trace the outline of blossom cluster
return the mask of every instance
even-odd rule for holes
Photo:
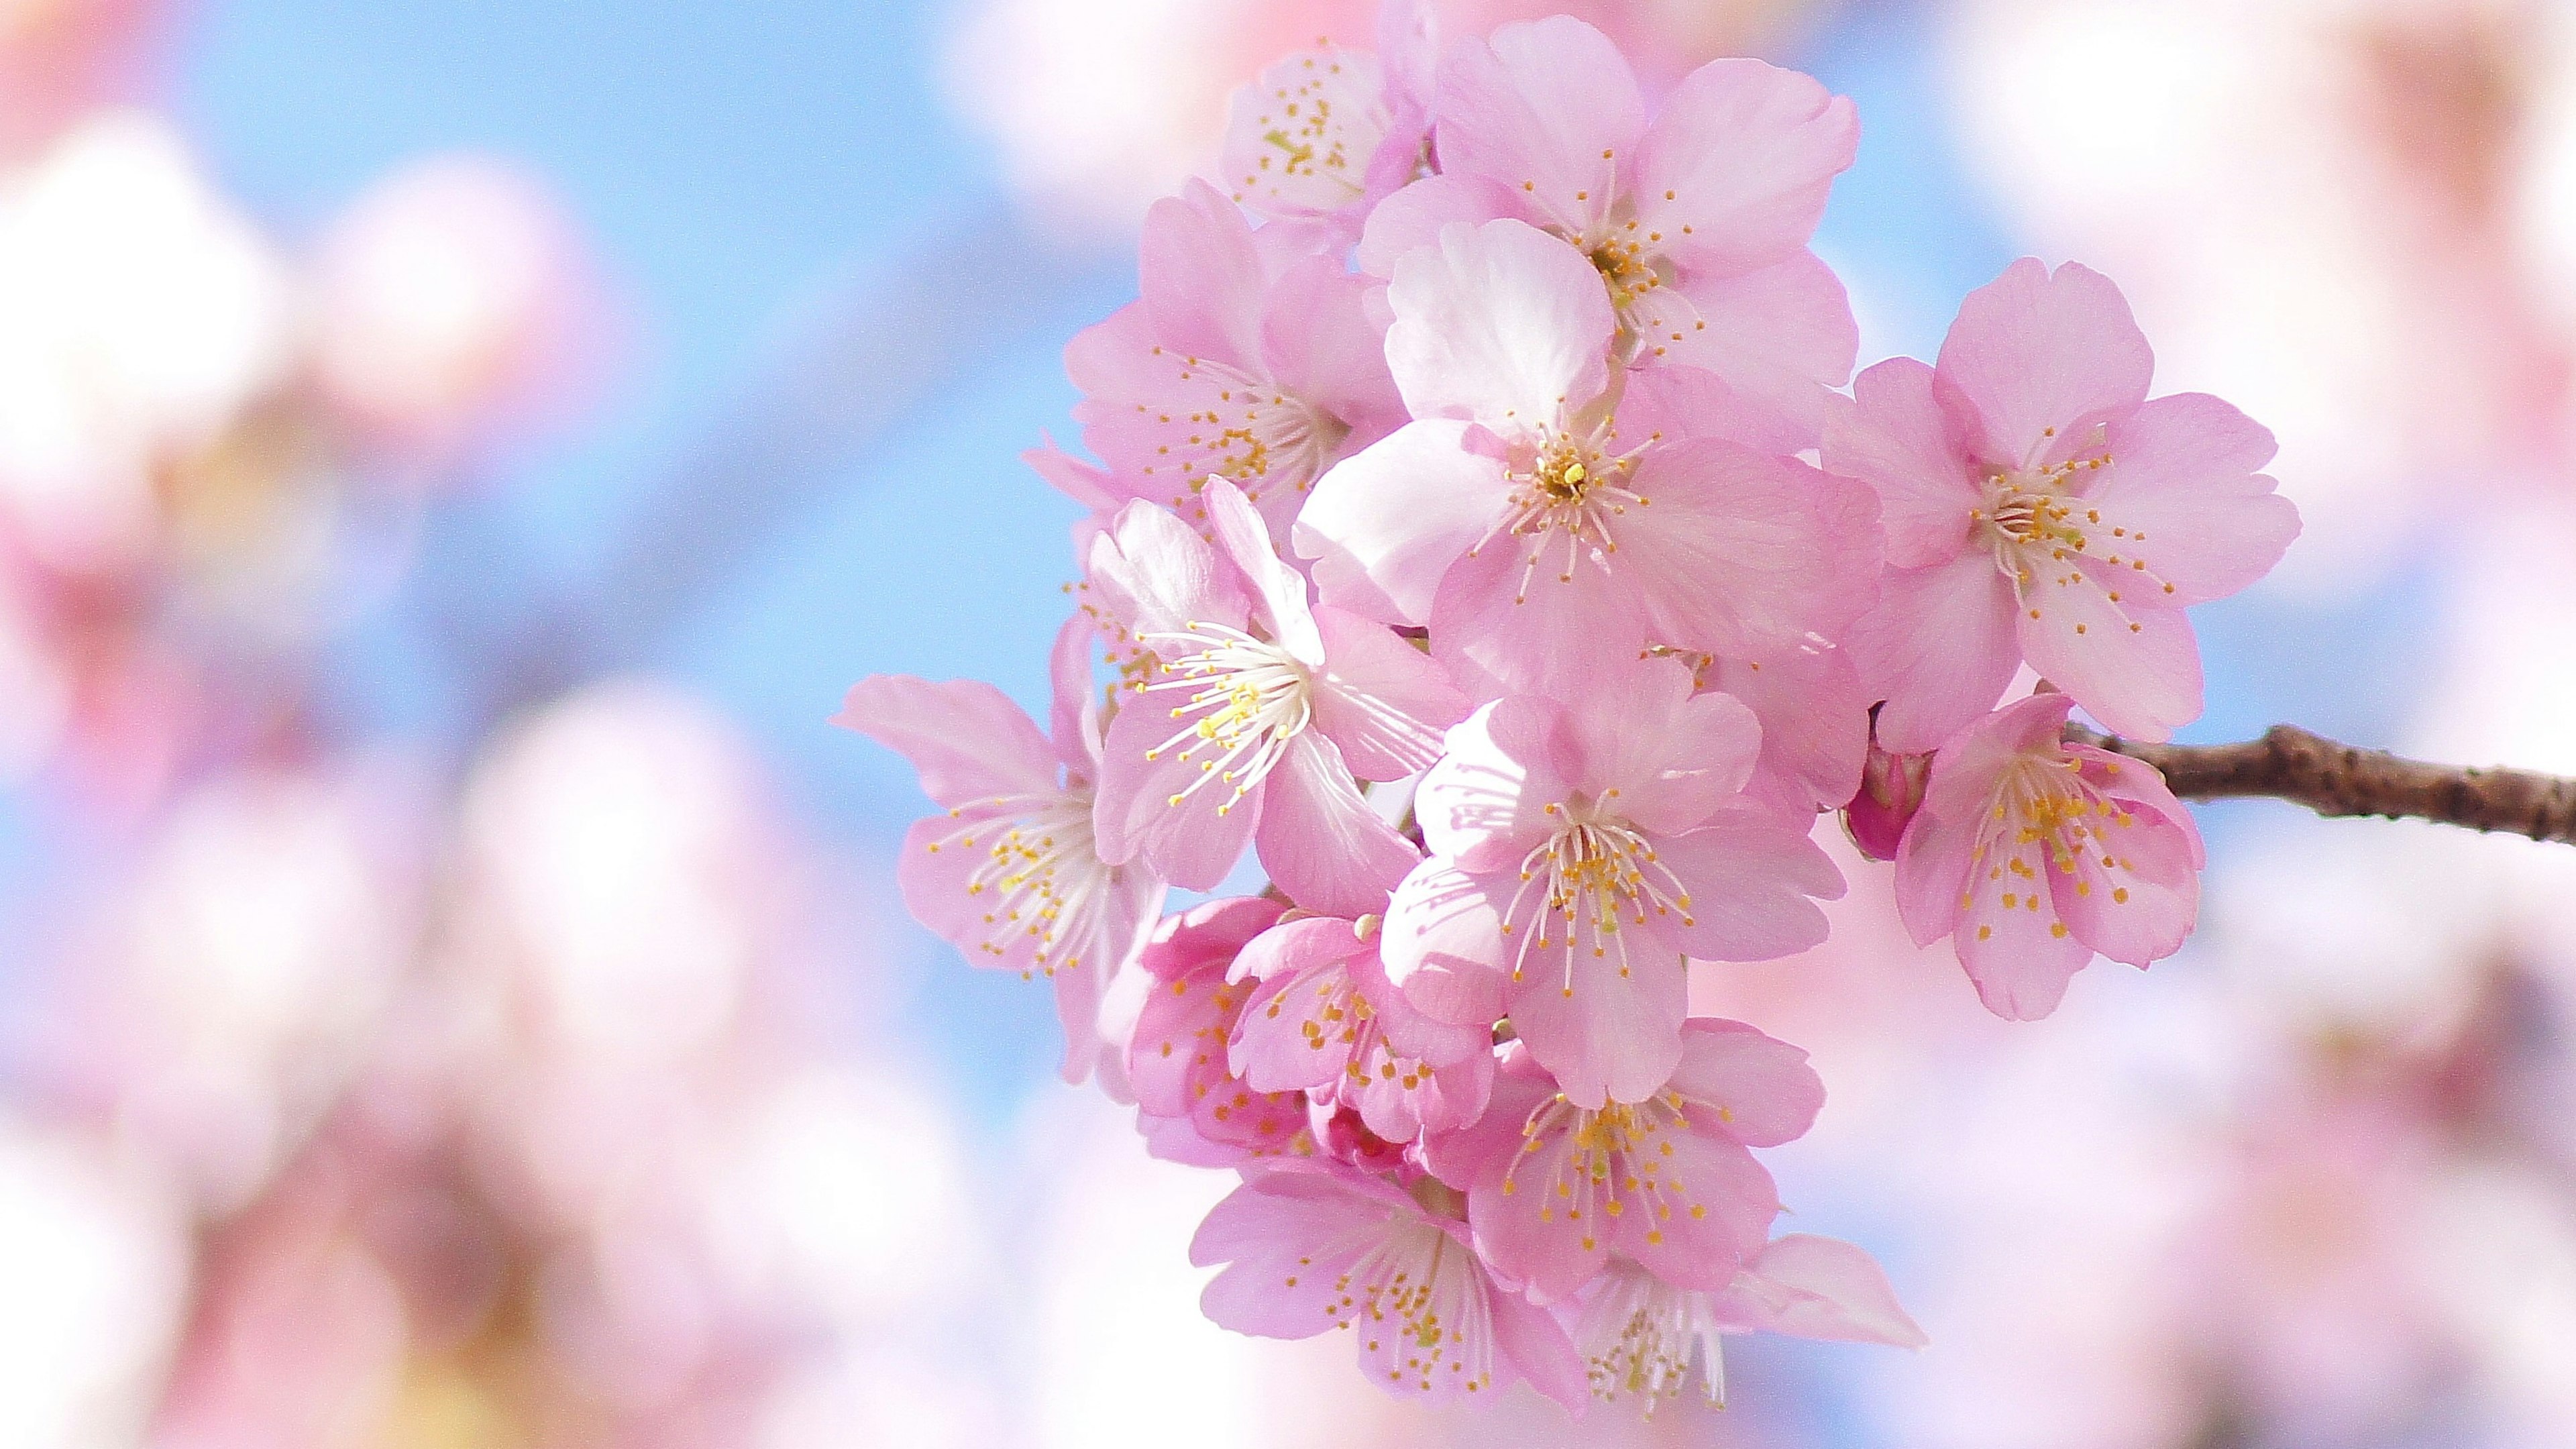
[[[1149,212],[1138,298],[1067,349],[1088,460],[1042,447],[1035,469],[1081,503],[1079,605],[1056,640],[1050,729],[987,684],[877,675],[854,687],[840,721],[907,754],[942,812],[913,828],[899,870],[912,913],[981,964],[1053,979],[1069,1044],[1063,1072],[1132,1103],[1152,1152],[1243,1174],[1194,1241],[1211,1318],[1255,1335],[1351,1331],[1368,1377],[1401,1394],[1487,1397],[1517,1379],[1562,1402],[1722,1391],[1718,1336],[1752,1330],[1918,1345],[1882,1271],[1857,1246],[1772,1230],[1782,1204],[1756,1152],[1802,1136],[1825,1096],[1804,1052],[1741,1023],[1689,1015],[1689,963],[1771,960],[1818,945],[1844,878],[1811,836],[1836,812],[1865,854],[1893,859],[1896,905],[1918,942],[1949,938],[1986,1005],[2004,1017],[2044,1016],[2095,953],[2141,966],[2176,951],[2195,919],[2202,848],[2191,818],[2149,766],[2065,740],[2073,707],[2120,733],[2160,740],[2200,712],[2200,670],[2185,607],[2242,589],[2278,560],[2298,522],[2263,474],[2271,436],[2215,397],[2148,397],[2152,355],[2114,285],[2083,267],[2022,261],[1967,299],[1934,366],[1897,358],[1852,377],[1858,338],[1842,285],[1808,243],[1859,135],[1853,106],[1808,77],[1745,58],[1712,61],[1653,98],[1601,32],[1564,16],[1441,44],[1397,5],[1374,54],[1328,44],[1283,60],[1237,96],[1220,170]],[[1249,850],[1269,886],[1164,915],[1167,892],[1227,889]]]

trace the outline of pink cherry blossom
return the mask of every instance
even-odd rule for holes
[[[1805,1134],[1822,1103],[1824,1087],[1801,1050],[1739,1023],[1698,1018],[1681,1027],[1681,1065],[1644,1101],[1587,1108],[1572,1103],[1524,1049],[1510,1048],[1487,1112],[1474,1127],[1433,1140],[1427,1160],[1442,1179],[1465,1184],[1476,1247],[1497,1272],[1548,1304],[1572,1299],[1620,1253],[1675,1286],[1708,1290],[1723,1289],[1762,1244],[1780,1208],[1775,1186],[1748,1148],[1777,1145]]]
[[[2027,258],[1966,299],[1932,369],[1902,357],[1871,367],[1833,410],[1823,457],[1828,469],[1868,480],[1882,495],[1890,572],[1878,608],[1854,628],[1849,642],[1873,691],[1887,699],[1877,730],[1892,751],[1928,751],[1990,709],[2024,660],[2115,732],[2158,741],[2200,714],[2203,689],[2196,644],[2183,607],[2236,593],[2270,570],[2299,529],[2298,512],[2259,471],[2274,454],[2272,435],[2221,400],[2201,393],[2147,399],[2153,357],[2116,286],[2071,262],[2054,272]]]
[[[1202,1266],[1227,1264],[1202,1294],[1202,1310],[1219,1325],[1256,1336],[1302,1339],[1336,1328],[1353,1332],[1363,1373],[1383,1390],[1440,1402],[1467,1396],[1487,1399],[1520,1378],[1571,1410],[1584,1402],[1583,1373],[1569,1337],[1551,1316],[1500,1284],[1468,1246],[1465,1224],[1451,1211],[1436,1211],[1400,1189],[1346,1168],[1277,1167],[1256,1173],[1212,1211],[1191,1243],[1190,1260]],[[1420,1191],[1433,1201],[1454,1200],[1455,1195],[1426,1179]]]
[[[1389,277],[1406,253],[1437,240],[1446,223],[1513,216],[1567,242],[1618,310],[1622,358],[1686,362],[1715,371],[1776,430],[1811,443],[1822,424],[1827,390],[1848,380],[1858,338],[1840,281],[1806,248],[1835,176],[1855,157],[1858,129],[1852,105],[1808,77],[1743,57],[1715,60],[1690,73],[1652,116],[1630,66],[1606,36],[1576,19],[1560,17],[1497,28],[1489,41],[1465,40],[1445,56],[1438,71],[1435,140],[1442,172],[1389,197],[1371,216],[1359,257],[1364,269]]]
[[[1247,896],[1213,901],[1160,922],[1137,961],[1147,991],[1127,1048],[1127,1076],[1151,1151],[1172,1160],[1216,1167],[1314,1151],[1306,1098],[1297,1091],[1256,1091],[1230,1064],[1229,1045],[1254,988],[1229,981],[1238,952],[1276,923],[1285,908],[1277,901]]]
[[[1515,696],[1485,707],[1449,734],[1447,755],[1422,783],[1416,807],[1432,856],[1405,878],[1389,909],[1382,954],[1390,977],[1427,1015],[1464,1025],[1505,1016],[1577,1107],[1642,1102],[1663,1088],[1681,1062],[1687,959],[1762,960],[1803,949],[1825,938],[1826,921],[1811,897],[1840,895],[1841,875],[1807,838],[1741,795],[1758,752],[1758,727],[1744,705],[1721,693],[1693,694],[1692,670],[1676,659],[1604,665],[1580,710],[1540,696]]]
[[[1494,1077],[1490,1030],[1486,1025],[1456,1026],[1434,1021],[1415,1009],[1388,983],[1376,949],[1378,921],[1373,915],[1358,922],[1331,917],[1309,917],[1277,925],[1250,943],[1235,960],[1232,979],[1252,995],[1237,1022],[1229,1055],[1233,1070],[1257,1091],[1308,1091],[1320,1102],[1352,1106],[1370,1133],[1388,1144],[1410,1142],[1423,1133],[1464,1126],[1482,1112]]]
[[[1923,800],[1898,849],[1896,889],[1900,915],[1918,945],[1948,936],[1988,1008],[2008,1019],[2036,1019],[2055,1010],[2071,977],[2097,953],[2141,967],[2176,951],[2195,923],[2205,853],[2195,823],[2151,765],[2059,739],[2073,701],[2064,694],[2042,694],[2011,704],[1954,738],[1935,758]]]
[[[1748,1260],[1727,1286],[1715,1292],[1677,1287],[1631,1262],[1615,1262],[1585,1295],[1575,1333],[1594,1392],[1607,1401],[1633,1394],[1650,1415],[1661,1402],[1684,1393],[1696,1365],[1708,1404],[1723,1407],[1725,1387],[1721,1334],[1768,1331],[1797,1337],[1920,1348],[1930,1341],[1898,1303],[1882,1269],[1859,1247],[1834,1239],[1796,1233],[1774,1240]]]
[[[1219,176],[1239,204],[1277,221],[1327,223],[1332,250],[1345,250],[1377,203],[1427,170],[1436,54],[1432,17],[1423,5],[1397,0],[1379,11],[1377,55],[1327,44],[1286,56],[1233,93]]]
[[[1597,660],[1658,644],[1733,657],[1765,657],[1801,649],[1812,633],[1837,633],[1869,604],[1879,564],[1876,510],[1868,489],[1707,431],[1729,413],[1725,384],[1693,368],[1629,374],[1608,356],[1617,321],[1594,268],[1573,251],[1516,219],[1453,225],[1396,265],[1387,356],[1414,422],[1327,473],[1294,531],[1326,601],[1390,623],[1428,625],[1435,653],[1461,682],[1483,694],[1565,691]]]
[[[1192,183],[1183,196],[1158,202],[1149,213],[1141,243],[1141,298],[1076,337],[1065,352],[1066,369],[1085,396],[1074,410],[1087,444],[1107,466],[1106,484],[1117,497],[1163,503],[1198,524],[1207,521],[1199,493],[1211,475],[1234,480],[1281,537],[1313,483],[1331,463],[1391,430],[1404,418],[1386,369],[1381,323],[1371,322],[1365,303],[1368,280],[1347,274],[1336,257],[1313,250],[1308,235],[1274,227],[1255,232],[1237,206],[1203,183]]]
[[[1276,556],[1251,505],[1231,483],[1214,478],[1203,495],[1219,547],[1212,547],[1173,513],[1147,503],[1131,503],[1092,547],[1091,584],[1127,637],[1147,654],[1108,730],[1096,818],[1104,858],[1116,864],[1142,856],[1173,883],[1197,890],[1218,885],[1252,836],[1274,881],[1303,907],[1352,916],[1376,909],[1419,855],[1364,799],[1352,779],[1396,780],[1428,767],[1437,755],[1441,730],[1466,715],[1470,703],[1420,650],[1384,626],[1331,607],[1310,608],[1305,580]]]
[[[1000,691],[977,680],[934,683],[909,676],[876,675],[854,685],[836,722],[905,754],[919,771],[924,792],[948,811],[916,823],[907,834],[897,878],[908,908],[919,921],[966,953],[970,964],[1052,978],[1068,1043],[1062,1073],[1074,1083],[1088,1076],[1099,1053],[1098,1008],[1112,978],[1141,946],[1161,907],[1165,885],[1143,862],[1104,862],[1093,835],[1093,803],[1100,767],[1097,713],[1089,707],[1089,630],[1076,619],[1059,636],[1055,662],[1055,736],[1052,741]]]

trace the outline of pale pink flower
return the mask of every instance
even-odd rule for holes
[[[1411,1006],[1388,982],[1376,948],[1379,921],[1372,915],[1357,922],[1334,917],[1307,917],[1275,926],[1250,943],[1235,961],[1232,980],[1253,993],[1236,1025],[1231,1044],[1231,1067],[1258,1091],[1307,1091],[1319,1102],[1354,1108],[1369,1133],[1387,1143],[1409,1143],[1424,1132],[1464,1127],[1482,1112],[1495,1074],[1489,1026],[1438,1023]]]
[[[1748,1148],[1775,1146],[1805,1134],[1824,1100],[1823,1084],[1801,1050],[1737,1022],[1696,1019],[1682,1025],[1680,1067],[1645,1100],[1584,1108],[1569,1099],[1526,1050],[1509,1049],[1488,1110],[1475,1126],[1431,1140],[1427,1161],[1444,1180],[1464,1185],[1477,1251],[1498,1273],[1546,1304],[1569,1300],[1594,1281],[1619,1253],[1677,1287],[1722,1290],[1765,1241],[1780,1207],[1775,1185]]]
[[[1930,1341],[1899,1305],[1882,1269],[1856,1245],[1818,1236],[1794,1233],[1774,1240],[1748,1259],[1727,1286],[1714,1292],[1676,1287],[1633,1263],[1616,1261],[1584,1296],[1575,1334],[1595,1393],[1607,1401],[1633,1394],[1649,1415],[1662,1401],[1684,1394],[1696,1365],[1707,1403],[1718,1408],[1726,1401],[1721,1335],[1766,1332],[1816,1339],[1921,1348]]]
[[[2036,1019],[2056,1009],[2070,979],[2096,952],[2140,968],[2177,950],[2195,922],[2204,849],[2193,819],[2150,765],[2092,747],[2061,742],[2072,699],[2043,693],[2008,706],[1953,739],[1935,758],[1923,800],[1898,849],[1896,889],[1900,914],[1918,945],[1947,935],[1989,1009],[2009,1019]]]
[[[1112,978],[1138,950],[1160,911],[1165,885],[1143,862],[1105,862],[1093,836],[1094,792],[1101,770],[1096,712],[1089,703],[1089,631],[1077,618],[1060,634],[1055,657],[1055,737],[1052,741],[998,689],[978,681],[931,682],[908,676],[874,675],[854,686],[836,722],[904,753],[919,771],[924,792],[948,811],[916,823],[907,834],[898,878],[907,906],[919,921],[966,953],[971,965],[1052,978],[1067,1039],[1063,1073],[1070,1082],[1085,1079],[1100,1052],[1097,1013]]]
[[[1759,729],[1745,706],[1722,693],[1693,694],[1692,670],[1676,659],[1605,665],[1580,710],[1538,696],[1515,696],[1485,707],[1448,735],[1449,753],[1422,783],[1416,807],[1432,856],[1406,878],[1390,906],[1382,952],[1390,976],[1426,1014],[1463,1025],[1509,1016],[1519,1036],[1577,1106],[1643,1101],[1662,1088],[1681,1062],[1687,959],[1760,960],[1800,950],[1825,938],[1826,922],[1811,897],[1840,895],[1843,879],[1809,839],[1742,795],[1757,755]]]
[[[1114,497],[1162,503],[1204,527],[1207,517],[1200,493],[1211,475],[1231,480],[1257,505],[1272,532],[1281,538],[1315,480],[1333,462],[1394,428],[1404,417],[1386,366],[1382,323],[1372,321],[1363,301],[1372,284],[1314,246],[1312,237],[1278,227],[1254,231],[1238,207],[1204,183],[1192,182],[1181,196],[1155,203],[1140,242],[1140,298],[1074,338],[1065,353],[1066,371],[1086,396],[1073,410],[1089,447],[1108,467],[1102,483]]]
[[[1128,1044],[1127,1075],[1150,1149],[1159,1157],[1207,1166],[1234,1165],[1265,1157],[1310,1155],[1314,1149],[1306,1097],[1296,1090],[1255,1090],[1232,1065],[1230,1043],[1255,988],[1231,980],[1236,959],[1249,943],[1276,924],[1286,907],[1263,897],[1239,897],[1212,901],[1162,920],[1137,960],[1147,993]]]
[[[1202,1294],[1202,1309],[1219,1325],[1257,1336],[1304,1339],[1337,1327],[1353,1332],[1365,1376],[1388,1392],[1444,1401],[1468,1395],[1490,1396],[1521,1378],[1571,1410],[1584,1401],[1583,1375],[1570,1339],[1553,1318],[1498,1282],[1468,1245],[1465,1223],[1378,1179],[1337,1167],[1289,1167],[1257,1172],[1210,1213],[1191,1243],[1190,1259],[1201,1266],[1227,1264]],[[1438,1202],[1456,1196],[1426,1179],[1423,1194]]]
[[[1168,511],[1144,502],[1130,504],[1091,548],[1091,585],[1131,641],[1151,656],[1133,678],[1108,732],[1096,816],[1102,858],[1116,864],[1141,857],[1177,886],[1208,890],[1224,879],[1250,836],[1274,881],[1303,907],[1352,917],[1376,909],[1419,855],[1363,798],[1352,778],[1389,782],[1422,771],[1437,757],[1441,731],[1467,714],[1469,702],[1419,649],[1386,627],[1333,607],[1309,607],[1306,580],[1275,555],[1257,514],[1233,484],[1215,478],[1203,494],[1217,548]]]
[[[1427,166],[1436,52],[1430,17],[1415,5],[1386,4],[1379,18],[1379,55],[1328,44],[1288,55],[1232,96],[1218,176],[1237,202],[1276,221],[1328,223],[1333,239],[1346,247],[1375,203],[1411,181]]]
[[[1871,367],[1833,410],[1824,453],[1827,468],[1871,482],[1883,499],[1889,573],[1879,605],[1849,636],[1866,682],[1887,700],[1876,727],[1891,751],[1927,751],[1992,707],[2024,660],[2115,732],[2158,741],[2200,714],[2203,688],[2196,644],[2183,607],[2236,593],[2269,571],[2298,531],[2298,512],[2259,471],[2275,452],[2271,435],[2225,402],[2201,393],[2146,399],[2154,359],[2117,287],[2089,269],[2022,260],[1965,300],[1933,368],[1903,357]]]
[[[1858,338],[1841,283],[1807,248],[1834,177],[1853,161],[1859,134],[1853,106],[1808,77],[1744,57],[1711,61],[1684,78],[1653,116],[1628,62],[1608,38],[1580,20],[1562,16],[1497,28],[1490,41],[1464,40],[1441,60],[1435,108],[1440,173],[1389,197],[1370,218],[1359,256],[1364,269],[1389,277],[1405,253],[1436,241],[1446,223],[1514,216],[1569,243],[1618,309],[1623,357],[1693,363],[1723,375],[1744,408],[1765,414],[1773,427],[1811,442],[1822,422],[1826,391],[1848,380]]]
[[[1479,693],[1563,692],[1597,659],[1660,644],[1730,657],[1765,657],[1801,649],[1813,632],[1838,632],[1868,605],[1879,564],[1874,501],[1865,487],[1706,431],[1730,413],[1726,386],[1697,368],[1627,371],[1609,358],[1617,321],[1594,268],[1565,246],[1517,219],[1451,226],[1395,266],[1387,355],[1414,422],[1329,472],[1297,524],[1295,538],[1328,602],[1389,622],[1428,624],[1436,655]]]

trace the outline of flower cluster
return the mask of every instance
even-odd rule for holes
[[[1756,1152],[1800,1137],[1824,1100],[1805,1053],[1743,1024],[1688,1014],[1689,963],[1771,960],[1821,943],[1843,875],[1810,837],[1836,811],[1868,854],[1892,858],[1902,917],[1924,944],[1948,935],[1986,1003],[2003,1016],[2042,1016],[2095,953],[2142,965],[2175,951],[2195,918],[2201,847],[2191,819],[2148,766],[2063,740],[2070,709],[2155,740],[2199,713],[2200,671],[2184,607],[2241,589],[2279,558],[2298,522],[2263,475],[2270,435],[2212,397],[2147,398],[2151,357],[2116,288],[2089,270],[2021,262],[1968,299],[1934,367],[1899,358],[1852,377],[1858,338],[1841,284],[1807,244],[1859,136],[1853,107],[1808,77],[1742,58],[1708,63],[1653,100],[1603,34],[1563,16],[1436,48],[1422,27],[1388,26],[1388,56],[1325,46],[1279,63],[1240,96],[1217,178],[1155,205],[1142,238],[1141,296],[1067,349],[1089,461],[1045,447],[1031,463],[1085,506],[1078,608],[1057,641],[1051,731],[985,684],[877,676],[855,686],[840,721],[908,754],[943,808],[907,838],[900,879],[913,913],[980,963],[1053,979],[1069,1039],[1064,1073],[1132,1102],[1155,1153],[1243,1174],[1193,1243],[1215,1320],[1283,1338],[1347,1329],[1382,1388],[1445,1399],[1525,1380],[1559,1401],[1721,1392],[1718,1335],[1749,1330],[1919,1344],[1880,1269],[1852,1245],[1771,1231],[1781,1204]],[[1163,916],[1167,889],[1223,890],[1250,850],[1270,886]],[[2049,684],[1998,709],[2026,664]]]

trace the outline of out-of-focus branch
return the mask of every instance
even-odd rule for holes
[[[2422,819],[2487,832],[2515,833],[2536,840],[2576,844],[2576,779],[2517,769],[2448,766],[2411,760],[2382,751],[2346,745],[2294,726],[2276,725],[2255,741],[2213,746],[2160,745],[2125,740],[2070,723],[2064,738],[2138,759],[2157,768],[2176,795],[2190,799],[2266,797],[2288,800],[2330,817],[2373,816]]]

